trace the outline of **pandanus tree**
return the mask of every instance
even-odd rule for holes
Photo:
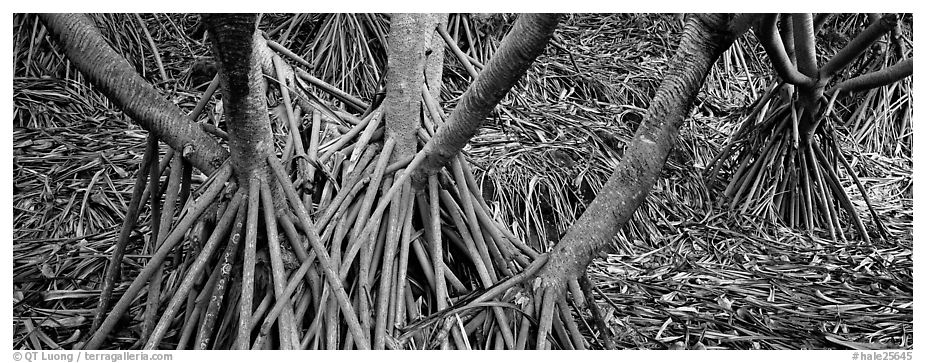
[[[879,235],[886,237],[887,233],[861,182],[844,154],[837,128],[848,123],[833,112],[841,97],[854,92],[866,91],[897,82],[912,74],[912,58],[907,58],[905,50],[899,50],[894,64],[882,64],[881,69],[863,69],[865,73],[852,77],[846,75],[848,66],[874,46],[878,40],[891,32],[899,32],[897,15],[868,14],[868,26],[820,66],[815,34],[820,31],[831,14],[768,14],[762,16],[755,30],[757,36],[777,74],[778,78],[751,107],[751,111],[708,167],[709,178],[716,180],[728,162],[734,167],[720,198],[732,208],[778,220],[793,228],[802,228],[812,234],[818,227],[832,240],[862,240],[870,243],[869,233],[840,179],[839,164],[860,192],[871,214],[872,221]],[[854,115],[848,121],[857,129],[862,120]],[[851,235],[846,224],[851,224],[857,233]]]
[[[560,18],[554,14],[521,14],[489,62],[482,69],[454,109],[447,116],[439,103],[446,15],[397,14],[390,17],[385,98],[368,103],[326,84],[299,67],[309,63],[257,31],[255,14],[203,15],[218,65],[218,74],[191,115],[184,116],[176,106],[165,101],[104,42],[90,20],[81,15],[49,14],[41,18],[72,61],[89,80],[150,133],[125,223],[108,268],[92,333],[81,348],[100,349],[140,295],[146,294],[138,343],[146,348],[208,349],[319,348],[335,349],[432,348],[588,348],[569,301],[585,306],[588,291],[584,271],[597,252],[604,249],[649,193],[674,145],[692,103],[716,59],[752,24],[752,15],[701,14],[690,17],[672,61],[646,115],[609,181],[579,220],[551,251],[535,251],[494,219],[462,151],[490,113],[546,47]],[[152,256],[114,304],[122,257],[141,204],[152,203]],[[216,90],[221,89],[225,129],[194,120]],[[190,184],[191,166],[211,176],[194,191]],[[268,117],[267,100],[283,105],[275,123]],[[175,150],[162,162],[157,151],[159,139]],[[341,103],[339,108],[320,100],[315,91],[327,92]],[[165,188],[160,186],[160,175],[169,170]]]

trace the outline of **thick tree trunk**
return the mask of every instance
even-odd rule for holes
[[[203,21],[212,36],[213,51],[216,57],[223,97],[223,103],[228,130],[232,165],[241,185],[247,188],[248,178],[255,177],[270,181],[266,158],[274,152],[274,147],[265,97],[265,84],[260,62],[261,56],[253,42],[256,29],[256,14],[203,14]]]
[[[467,90],[447,121],[421,151],[420,167],[415,170],[412,178],[414,185],[424,185],[428,175],[434,174],[451,161],[463,148],[474,135],[495,107],[527,70],[536,58],[541,54],[552,35],[560,18],[559,14],[521,14],[512,29],[504,38],[498,50],[475,81]]]
[[[198,124],[187,119],[178,107],[168,101],[151,85],[137,74],[134,68],[105,41],[93,21],[82,14],[40,14],[41,18],[51,33],[64,49],[67,56],[90,81],[96,87],[129,116],[147,130],[156,134],[163,141],[179,152],[196,167],[205,173],[210,174],[220,166],[228,156],[227,152],[209,135]]]
[[[651,103],[647,113],[617,167],[593,202],[569,230],[564,238],[551,252],[550,259],[540,275],[545,286],[559,292],[564,291],[567,281],[580,276],[596,254],[605,247],[629,219],[637,208],[645,199],[657,179],[676,140],[680,129],[705,79],[716,60],[732,43],[738,32],[730,31],[731,16],[722,14],[703,14],[690,17],[675,55],[669,63],[670,68]]]
[[[212,36],[213,53],[216,57],[228,130],[232,165],[241,186],[252,190],[249,203],[257,205],[254,190],[260,189],[250,184],[260,181],[264,190],[280,197],[272,198],[263,196],[267,202],[274,204],[277,209],[285,208],[285,203],[278,191],[267,162],[268,158],[275,154],[272,132],[265,97],[266,93],[261,61],[267,58],[262,52],[265,48],[258,45],[256,14],[202,14],[202,20]],[[282,349],[292,349],[300,344],[292,334],[296,328],[292,326],[294,311],[290,305],[282,311],[279,323],[280,333],[280,345]],[[285,271],[274,265],[273,288],[279,300],[284,291]],[[266,224],[267,241],[271,249],[278,248],[280,239],[275,237],[278,232],[273,226],[272,218]],[[246,235],[249,247],[254,247],[256,230],[248,230]],[[242,293],[254,292],[252,285],[243,287]],[[256,218],[257,211],[255,207],[249,219]],[[271,264],[278,263],[271,252]],[[237,343],[248,346],[246,339]],[[241,309],[250,309],[248,305],[242,304]]]
[[[417,132],[421,124],[422,98],[422,89],[429,71],[433,74],[433,66],[426,69],[429,53],[428,48],[435,34],[437,18],[429,14],[393,14],[390,21],[389,40],[387,49],[388,63],[386,96],[384,101],[387,144],[393,143],[394,147],[391,152],[391,161],[403,160],[416,154],[417,148]],[[407,256],[403,259],[402,251],[408,247],[400,249],[398,245],[401,231],[407,227],[405,217],[412,209],[410,190],[405,182],[395,182],[395,186],[405,185],[404,191],[392,204],[387,228],[389,232],[382,254],[380,278],[375,301],[375,325],[372,337],[372,348],[384,350],[387,336],[391,335],[392,325],[401,324],[405,317],[402,309],[393,310],[394,304],[403,304],[405,266],[407,266]],[[361,290],[371,290],[368,279],[360,278],[359,285]],[[364,251],[360,260],[371,259],[372,248]],[[369,310],[362,301],[359,309],[362,313]]]
[[[387,84],[387,93],[384,101],[386,130],[386,136],[395,140],[396,144],[391,157],[392,162],[414,155],[417,150],[416,133],[420,124],[421,100],[421,86],[425,80],[426,47],[434,32],[434,18],[429,14],[393,14],[390,20],[389,42],[387,52],[388,59]]]

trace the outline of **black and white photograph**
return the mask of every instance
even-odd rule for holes
[[[76,362],[140,360],[188,361],[182,350],[467,350],[752,351],[744,360],[772,351],[828,351],[826,361],[912,361],[914,332],[913,239],[913,13],[829,13],[618,12],[608,12],[434,12],[225,13],[159,12],[12,12],[11,177],[10,308],[13,362]]]

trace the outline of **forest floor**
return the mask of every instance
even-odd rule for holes
[[[866,242],[836,241],[791,229],[774,222],[726,210],[712,201],[716,189],[701,176],[704,166],[722,147],[731,118],[739,117],[751,97],[747,87],[729,81],[731,65],[719,65],[708,82],[660,181],[629,227],[587,270],[617,349],[911,349],[913,344],[912,180],[910,155],[891,157],[863,150],[851,154],[852,163],[867,168],[863,180],[891,236]],[[144,151],[146,134],[86,86],[76,82],[17,74],[14,84],[13,181],[13,228],[14,349],[68,349],[87,333],[99,293],[97,285],[127,209],[137,165]],[[510,99],[504,104],[512,111],[482,132],[467,151],[496,212],[522,237],[539,249],[548,249],[590,200],[587,189],[599,189],[644,108],[672,47],[652,44],[679,30],[677,26],[632,45],[609,43],[608,38],[587,36],[608,32],[603,27],[621,23],[599,18],[567,21],[557,38],[566,51],[541,58],[519,90],[527,100]],[[144,210],[129,245],[123,283],[116,286],[117,293],[126,287],[147,257],[140,252],[147,230],[148,209]],[[557,80],[538,76],[538,69],[570,68],[581,64],[582,85],[548,86]],[[866,224],[872,224],[858,191],[850,193]],[[590,321],[579,328],[594,346],[601,347]],[[196,101],[191,93],[173,92],[173,99],[184,106]],[[583,133],[599,135],[598,145],[566,136]],[[130,339],[138,326],[127,322],[121,339]],[[589,94],[572,94],[597,90],[607,93],[589,103]],[[573,91],[550,95],[541,90],[560,87]],[[641,26],[637,35],[656,34]],[[632,54],[625,47],[648,50]],[[532,185],[529,192],[514,185]],[[132,309],[129,315],[141,315],[141,309]]]

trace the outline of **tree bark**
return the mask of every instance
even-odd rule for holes
[[[734,41],[738,32],[729,28],[733,16],[725,14],[700,14],[689,18],[677,50],[644,119],[633,137],[617,167],[593,202],[550,253],[550,260],[539,275],[548,291],[565,291],[568,280],[580,276],[596,254],[609,243],[645,199],[657,179],[676,140],[680,129],[706,77],[717,59]]]
[[[475,134],[495,107],[527,70],[536,58],[541,54],[552,35],[561,17],[557,14],[521,14],[512,29],[504,38],[498,50],[475,81],[467,90],[445,124],[439,128],[435,135],[420,152],[422,159],[412,178],[413,184],[419,186],[425,183],[428,176],[437,172],[454,158]]]
[[[256,14],[202,14],[203,21],[212,37],[213,52],[216,56],[226,121],[228,125],[229,143],[232,164],[241,186],[247,187],[249,178],[256,177],[269,182],[269,170],[266,163],[267,157],[275,151],[265,97],[265,84],[260,62],[262,57],[254,42],[256,30]]]
[[[385,113],[386,136],[395,140],[396,145],[391,156],[391,163],[415,155],[417,148],[416,133],[420,124],[421,96],[421,86],[425,81],[426,46],[433,36],[434,20],[430,14],[393,14],[390,20],[389,42],[387,52],[388,61],[387,82],[387,93],[384,101]]]
[[[262,61],[267,60],[265,43],[257,34],[257,14],[202,14],[202,20],[210,34],[223,96],[224,111],[228,129],[231,162],[240,185],[252,191],[248,201],[253,209],[248,215],[248,225],[256,225],[258,198],[255,193],[263,197],[265,217],[274,215],[266,210],[271,203],[279,210],[287,207],[267,164],[268,157],[275,156],[275,149],[266,100],[266,83],[263,76]],[[273,289],[278,300],[284,292],[284,272],[279,260],[279,240],[272,216],[264,220],[266,228],[267,240],[271,253],[273,284],[269,289]],[[281,312],[279,323],[280,333],[280,345],[282,349],[292,349],[298,343],[292,335],[296,328],[292,325],[294,313],[290,305]],[[257,231],[249,228],[245,234],[252,253]],[[253,292],[254,285],[248,285],[241,293]],[[246,339],[238,342],[244,345],[248,344]],[[278,197],[269,198],[268,193]],[[241,309],[248,309],[242,303]]]
[[[41,14],[40,17],[53,36],[64,49],[67,56],[90,82],[141,126],[178,151],[197,168],[207,174],[217,170],[228,156],[227,151],[217,143],[215,139],[204,131],[200,125],[186,118],[178,107],[165,99],[154,87],[136,73],[134,68],[107,43],[94,23],[83,14]]]
[[[426,46],[426,56],[427,58],[425,72],[425,81],[433,99],[439,101],[442,84],[442,75],[444,63],[444,54],[445,44],[443,39],[435,28],[430,30],[432,35]],[[436,14],[431,14],[435,27],[447,24],[448,17],[448,13],[438,13]]]

